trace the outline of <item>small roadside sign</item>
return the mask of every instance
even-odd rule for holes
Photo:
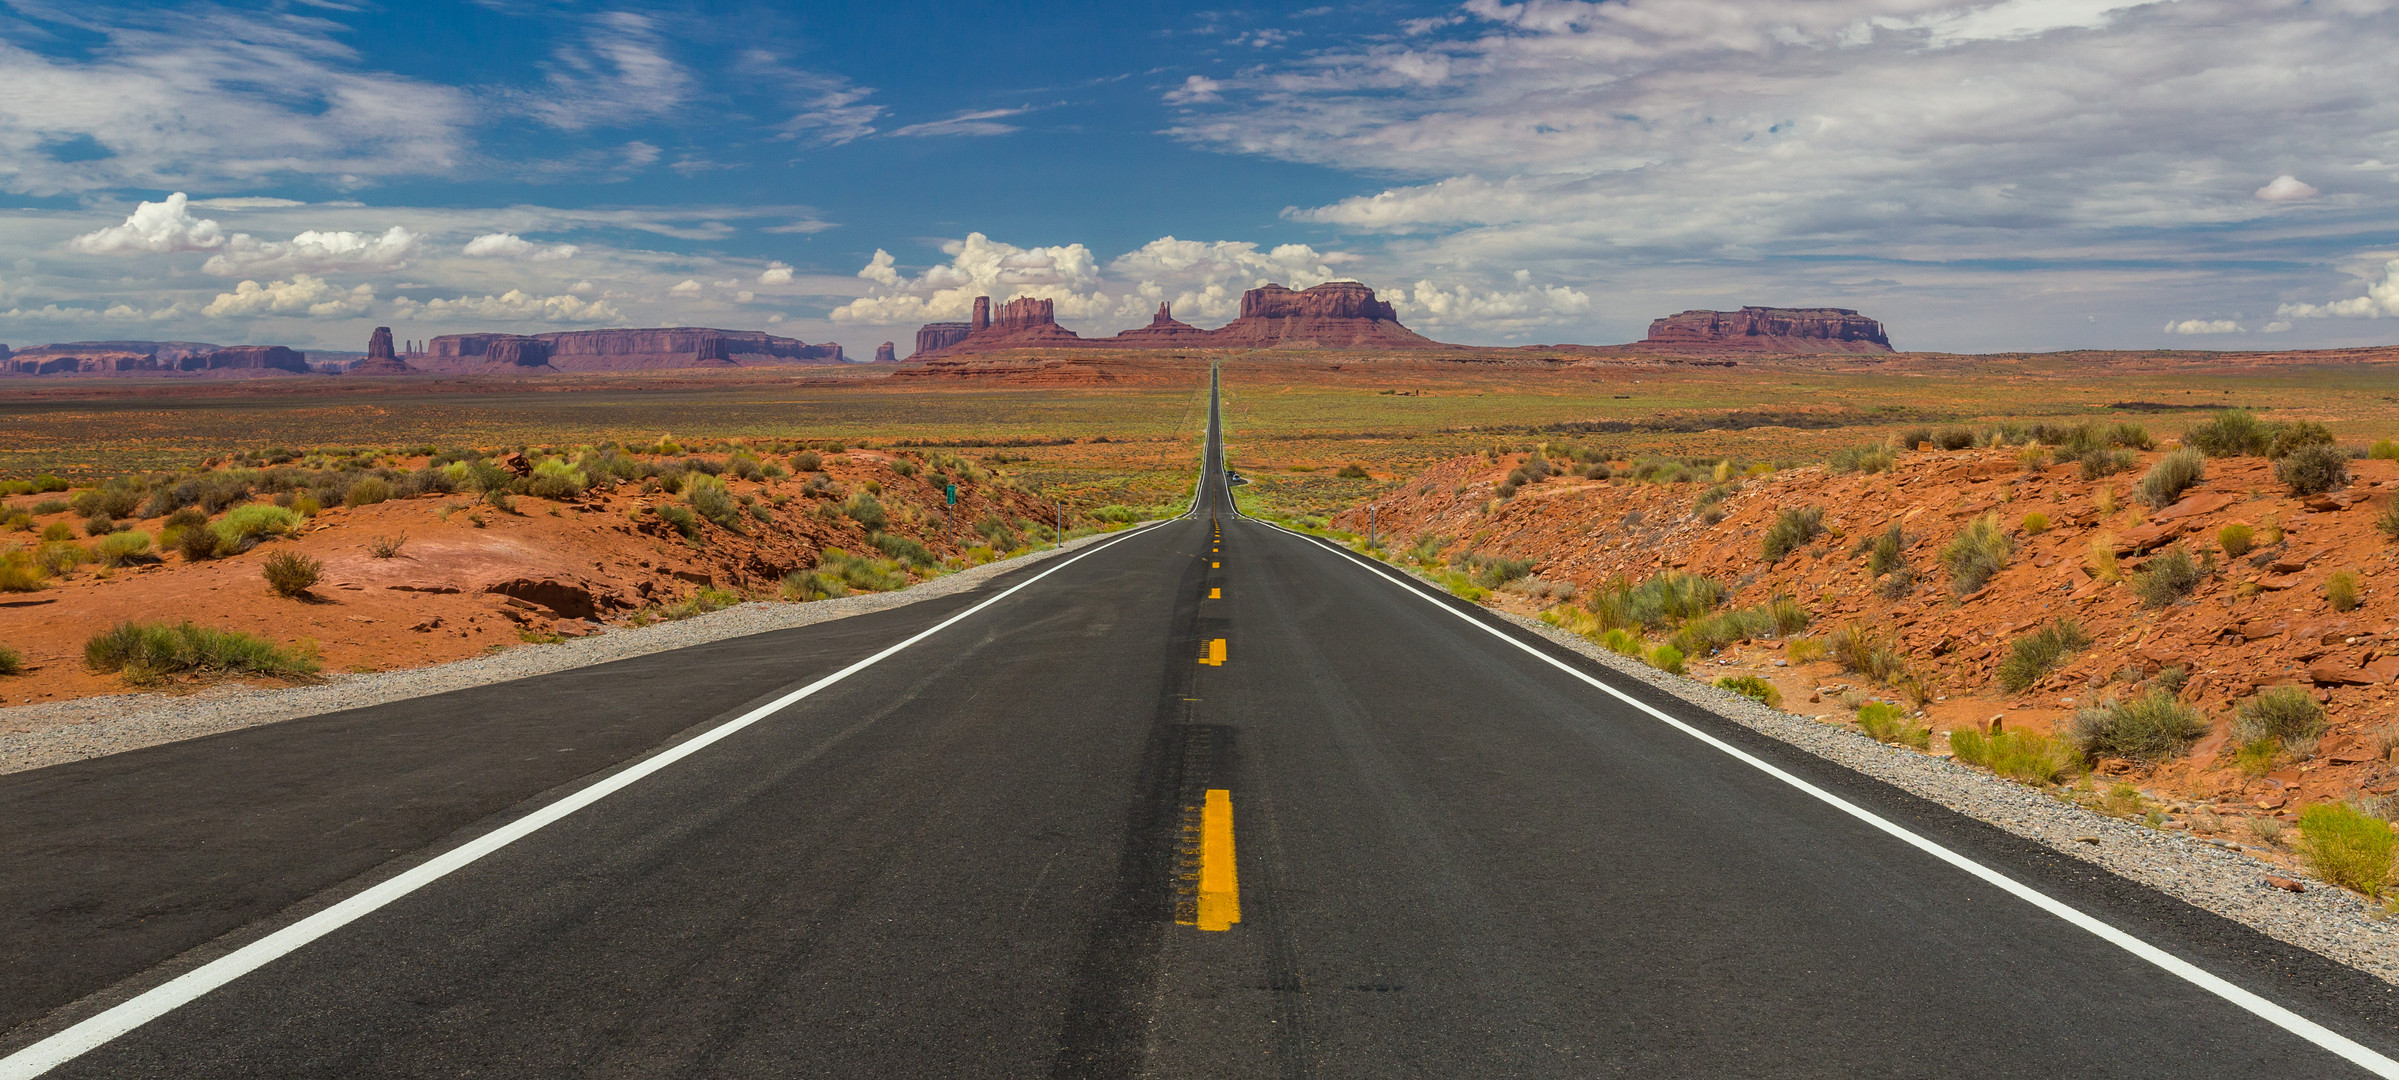
[[[947,504],[953,506],[957,504],[958,500],[958,493],[956,484],[953,481],[946,484],[946,494]]]

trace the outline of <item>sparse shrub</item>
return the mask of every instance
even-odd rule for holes
[[[908,583],[898,564],[892,560],[861,557],[839,549],[826,549],[820,556],[815,572],[837,578],[851,591],[890,591],[905,588]]]
[[[127,622],[87,639],[84,650],[85,664],[98,673],[119,673],[136,685],[156,683],[179,674],[253,674],[291,678],[315,673],[320,667],[312,657],[280,648],[269,641],[238,631],[206,628],[187,621],[179,624]]]
[[[13,531],[32,531],[32,515],[20,507],[0,507],[0,527]]]
[[[2354,610],[2362,604],[2363,592],[2359,575],[2353,571],[2343,570],[2329,574],[2325,586],[2325,596],[2335,611],[2346,612]]]
[[[1604,481],[1612,478],[1614,472],[1606,462],[1595,462],[1582,470],[1581,475],[1588,479],[1599,481]]]
[[[740,532],[740,508],[723,481],[717,476],[694,472],[687,479],[684,495],[694,512],[728,530]]]
[[[1857,721],[1862,732],[1881,742],[1924,749],[1929,746],[1930,732],[1928,727],[1909,718],[1904,710],[1895,705],[1879,702],[1873,702],[1860,707],[1857,713]]]
[[[2190,555],[2179,542],[2144,563],[2131,579],[2131,586],[2146,608],[2162,608],[2189,596],[2206,577],[2208,570]]]
[[[1357,479],[1362,480],[1371,478],[1368,473],[1360,464],[1352,463],[1343,466],[1336,474],[1339,479]],[[1534,460],[1540,460],[1537,456]]]
[[[50,543],[71,541],[74,537],[74,533],[71,527],[64,522],[52,522],[44,527],[39,536],[39,540],[44,543]]]
[[[2296,448],[2277,462],[2274,468],[2275,479],[2288,486],[2293,495],[2302,497],[2324,493],[2347,484],[2350,480],[2346,456],[2336,447],[2326,443],[2312,443]]]
[[[1529,575],[1535,560],[1498,557],[1485,557],[1477,555],[1470,560],[1472,581],[1477,585],[1487,589],[1497,588]]]
[[[1716,683],[1718,687],[1758,701],[1770,707],[1780,706],[1782,699],[1779,691],[1770,683],[1755,676],[1744,675],[1719,678]]]
[[[682,505],[673,503],[662,503],[652,508],[655,514],[674,528],[688,540],[697,540],[701,534],[699,519],[690,509]]]
[[[1896,463],[1896,456],[1888,445],[1880,443],[1845,448],[1835,451],[1828,460],[1827,469],[1834,474],[1888,472]]]
[[[813,451],[802,451],[791,456],[789,460],[790,466],[795,472],[813,472],[820,471],[822,467],[822,460],[819,454]]]
[[[182,555],[187,563],[203,561],[217,556],[222,540],[218,533],[204,523],[199,525],[183,527],[176,537],[174,546]]]
[[[913,539],[888,533],[878,533],[871,536],[871,541],[884,555],[901,563],[921,569],[930,568],[936,565],[937,561],[932,552],[923,544]]]
[[[1931,440],[1940,450],[1947,451],[1963,450],[1972,447],[1975,441],[1975,434],[1970,428],[1952,426],[1943,428],[1935,432]]]
[[[2245,744],[2268,739],[2276,740],[2286,747],[2307,745],[2327,728],[2324,710],[2305,689],[2295,686],[2275,686],[2264,689],[2237,705],[2232,722],[2233,736]]]
[[[297,598],[306,594],[321,578],[322,564],[319,560],[287,550],[270,553],[262,567],[262,574],[274,593],[289,598]]]
[[[2044,514],[2035,512],[2026,514],[2020,524],[2020,530],[2027,535],[2039,535],[2048,531],[2051,526],[2050,519]]]
[[[870,531],[879,531],[887,525],[887,515],[882,505],[873,494],[865,492],[854,492],[842,503],[841,512]]]
[[[2216,413],[2212,419],[2190,428],[2183,437],[2184,443],[2210,457],[2255,456],[2265,454],[2272,440],[2272,431],[2251,413],[2241,410],[2224,410]]]
[[[78,515],[88,518],[123,518],[134,514],[144,501],[145,490],[135,482],[123,477],[111,479],[99,487],[89,488],[77,493],[69,502],[69,508]]]
[[[24,669],[24,661],[22,655],[16,651],[0,645],[0,676],[14,676],[22,673]]]
[[[571,465],[562,458],[549,458],[536,465],[528,480],[527,494],[554,500],[568,500],[580,498],[590,487],[590,477],[586,472]]]
[[[2014,542],[2000,526],[1997,516],[1995,512],[1969,522],[1944,548],[1941,555],[1943,565],[1949,572],[1953,590],[1961,596],[1982,589],[2004,567],[2014,548]]]
[[[1022,541],[1018,534],[1002,518],[987,516],[975,523],[975,532],[986,539],[994,549],[1003,551],[1012,550],[1022,545]]]
[[[2301,846],[2317,876],[2330,883],[2378,897],[2392,873],[2395,836],[2389,823],[2346,803],[2327,803],[2312,804],[2300,812]]]
[[[2124,702],[2109,700],[2079,710],[2069,725],[2069,737],[2087,758],[2108,756],[2155,762],[2182,754],[2194,741],[2208,733],[2211,724],[2196,709],[2178,700],[2172,693],[2159,687]]]
[[[60,541],[41,545],[36,551],[35,558],[38,564],[51,575],[58,575],[69,573],[92,558],[88,549],[70,541]]]
[[[125,527],[106,516],[98,516],[86,520],[85,526],[85,536],[93,538],[104,537]]]
[[[2011,643],[2009,654],[1998,667],[1997,682],[2010,693],[2020,693],[2034,685],[2067,656],[2090,645],[2093,639],[2074,620],[2061,618],[2033,632],[2022,636]]]
[[[115,567],[124,566],[135,562],[154,561],[150,555],[153,539],[150,533],[139,531],[126,531],[111,534],[101,539],[94,549],[95,558],[104,566]]]
[[[2226,525],[2219,529],[2217,535],[2219,546],[2228,558],[2238,558],[2247,554],[2254,547],[2254,533],[2249,525],[2237,523]]]
[[[2368,453],[2368,458],[2376,460],[2399,460],[2399,440],[2384,439],[2373,442]]]
[[[264,504],[253,504],[237,507],[215,522],[212,527],[217,536],[217,551],[238,552],[263,539],[285,535],[298,528],[306,521],[302,514],[291,509]]]
[[[1957,761],[1991,769],[1995,774],[2024,783],[2040,785],[2054,784],[2076,774],[2080,770],[2081,757],[2066,741],[2057,737],[2024,730],[2007,730],[1991,736],[1967,727],[1950,732],[1950,746]]]
[[[2050,463],[2050,454],[2047,449],[2037,446],[2028,446],[2018,452],[2017,459],[2021,468],[2028,473],[2038,472],[2046,468]]]
[[[48,572],[31,552],[18,548],[12,547],[0,552],[0,592],[30,592],[45,588]]]
[[[667,606],[660,612],[667,620],[680,620],[735,606],[742,602],[738,594],[725,590],[703,587],[691,598]]]
[[[2238,744],[2233,761],[2241,772],[2252,778],[2262,777],[2272,770],[2282,748],[2279,740],[2271,738],[2249,740]]]
[[[1641,638],[1630,630],[1620,627],[1606,630],[1599,640],[1602,646],[1617,654],[1632,657],[1641,657],[1645,651],[1645,646]]]
[[[2270,459],[2279,460],[2300,449],[2311,446],[2334,446],[2335,439],[2331,431],[2322,424],[2310,421],[2293,421],[2273,425],[2266,453]]]
[[[2129,470],[2137,464],[2137,457],[2128,451],[2098,447],[2094,447],[2075,455],[2074,459],[2079,467],[2079,476],[2086,481],[2093,481]]]
[[[1721,605],[1729,593],[1723,584],[1703,575],[1671,570],[1658,572],[1635,586],[1619,576],[1599,586],[1586,603],[1603,628],[1658,628],[1679,623],[1707,613]]]
[[[344,506],[357,507],[377,504],[389,500],[393,494],[391,484],[380,477],[371,475],[362,477],[350,485],[343,497]]]
[[[1822,507],[1811,506],[1781,510],[1765,534],[1762,545],[1762,557],[1769,562],[1778,562],[1823,532],[1822,520],[1824,512]]]
[[[2102,533],[2093,537],[2087,547],[2089,564],[2095,579],[2105,583],[2114,583],[2122,578],[2115,549],[2116,537],[2110,533]]]
[[[2185,492],[2205,477],[2205,459],[2199,452],[2186,447],[2168,453],[2158,461],[2137,485],[2136,495],[2153,508],[2163,508],[2179,500]]]
[[[1860,674],[1885,685],[1897,684],[1910,677],[1904,658],[1893,643],[1887,632],[1862,622],[1849,622],[1826,637],[1825,644],[1830,656],[1848,672]]]
[[[1825,660],[1829,655],[1829,650],[1825,642],[1816,638],[1794,638],[1787,644],[1786,655],[1789,663],[1795,666]]]
[[[757,458],[745,452],[740,452],[730,456],[726,464],[726,471],[738,479],[752,481],[759,481],[763,475],[761,465]]]
[[[323,504],[310,494],[298,494],[293,499],[289,508],[304,517],[313,517],[322,510]]]
[[[1685,658],[1681,651],[1671,644],[1661,644],[1650,651],[1648,662],[1652,667],[1670,674],[1682,675],[1685,671]]]

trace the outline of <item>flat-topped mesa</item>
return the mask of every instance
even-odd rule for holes
[[[877,348],[873,362],[880,364],[896,363],[896,343],[892,341],[887,341],[880,344]]]
[[[1641,346],[1673,350],[1711,350],[1794,353],[1872,353],[1893,351],[1880,323],[1848,308],[1780,308],[1747,306],[1735,312],[1692,310],[1654,320]]]
[[[367,357],[349,368],[346,374],[375,375],[398,375],[411,373],[413,369],[400,359],[397,353],[392,333],[389,327],[377,327],[370,337]]]
[[[1243,293],[1240,316],[1226,326],[1210,333],[1210,345],[1249,346],[1310,343],[1320,348],[1365,348],[1420,349],[1445,347],[1399,324],[1393,304],[1378,299],[1370,287],[1355,281],[1334,281],[1295,291],[1274,283]]]
[[[936,322],[922,325],[917,333],[913,356],[922,356],[946,349],[964,340],[972,330],[971,324],[964,322]]]
[[[446,335],[431,339],[417,366],[427,370],[446,372],[560,371],[565,372],[830,364],[845,362],[840,344],[812,345],[759,332],[695,328],[657,328],[558,332],[527,336],[483,333]]]

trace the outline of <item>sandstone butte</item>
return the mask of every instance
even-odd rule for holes
[[[371,335],[367,357],[347,370],[350,375],[403,375],[411,373],[415,370],[397,356],[390,327],[377,327]]]
[[[1671,350],[1750,351],[1765,353],[1888,353],[1893,351],[1881,323],[1847,308],[1779,308],[1750,306],[1734,312],[1691,310],[1653,320],[1645,339],[1635,347]]]
[[[846,362],[840,344],[815,345],[759,332],[684,327],[556,332],[529,336],[493,333],[454,334],[432,337],[423,353],[411,356],[412,367],[439,373],[513,373],[618,371],[689,368],[835,364]]]
[[[193,342],[95,341],[55,344],[0,354],[0,373],[19,375],[113,375],[189,373],[231,375],[305,373],[309,371],[305,354],[282,346],[224,346]]]
[[[1095,347],[1110,348],[1307,347],[1311,348],[1412,350],[1453,348],[1421,336],[1400,324],[1394,307],[1359,282],[1335,281],[1295,291],[1274,283],[1244,292],[1238,317],[1223,327],[1207,331],[1173,319],[1169,306],[1162,304],[1149,325],[1102,339],[1086,339],[1055,323],[1053,300],[1018,296],[995,310],[989,297],[977,297],[970,323],[930,323],[919,329],[915,361],[1015,349]]]
[[[2306,499],[2289,496],[2263,458],[2209,459],[2204,480],[2171,506],[2152,510],[2130,497],[2133,483],[2162,452],[2145,452],[2134,471],[2090,482],[2070,463],[2027,470],[2014,449],[1904,452],[1889,474],[1833,475],[1817,465],[1737,480],[1711,511],[1698,501],[1712,485],[1553,477],[1496,501],[1497,485],[1525,455],[1454,458],[1404,482],[1369,506],[1393,551],[1434,536],[1448,553],[1464,554],[1461,537],[1486,554],[1533,560],[1531,581],[1573,585],[1581,598],[1613,577],[1636,581],[1665,570],[1704,574],[1731,587],[1730,608],[1791,595],[1812,612],[1812,636],[1854,623],[1888,632],[1935,698],[1923,706],[1936,733],[1968,727],[2053,731],[2080,707],[2141,692],[2168,667],[2188,672],[2178,697],[2205,712],[2213,729],[2184,754],[2158,764],[2101,758],[2093,775],[2102,785],[2121,780],[2222,813],[2290,819],[2308,802],[2399,794],[2399,730],[2388,725],[2399,702],[2399,587],[2399,548],[2379,535],[2374,519],[2399,493],[2399,461],[2355,460],[2347,488]],[[1693,678],[1752,675],[1776,684],[1789,711],[1846,724],[1845,694],[1908,703],[1907,695],[1826,661],[1776,666],[1788,643],[1759,639],[1689,662]],[[2235,763],[2228,725],[2235,708],[2261,687],[2299,686],[2325,706],[2331,726],[2315,746],[2248,772]],[[1939,552],[1971,519],[1996,513],[2016,544],[2005,568],[1986,587],[1961,597],[1951,590]],[[2012,640],[2058,618],[2076,619],[2094,640],[2023,693],[2006,693],[1994,680]],[[2190,597],[2162,609],[2146,609],[2127,582],[2146,562],[2175,544],[2215,567]],[[1916,585],[1888,600],[1869,576],[1860,542],[1899,522]],[[1820,506],[1828,532],[1776,563],[1764,560],[1760,540],[1781,509]],[[2326,579],[2346,570],[2363,582],[2363,604],[2342,612],[2327,598]],[[2262,546],[2234,559],[2218,546],[2218,530],[2234,523],[2252,526]],[[1530,615],[1542,608],[1533,592],[1501,590],[1492,602]],[[1367,505],[1336,516],[1337,528],[1365,532]],[[2119,557],[2115,578],[2095,563],[2095,547]]]

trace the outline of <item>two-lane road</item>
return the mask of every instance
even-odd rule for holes
[[[1340,551],[1232,512],[1214,414],[1195,512],[1014,574],[976,595],[586,670],[0,778],[0,811],[22,827],[0,841],[0,1005],[18,1027],[0,1077],[465,1076],[1495,1076],[2154,1077],[2371,1075],[2395,1045],[2390,987],[1767,740],[1665,696],[1559,652]],[[1199,810],[1209,790],[1229,792],[1240,921],[1221,931],[1193,926]]]

